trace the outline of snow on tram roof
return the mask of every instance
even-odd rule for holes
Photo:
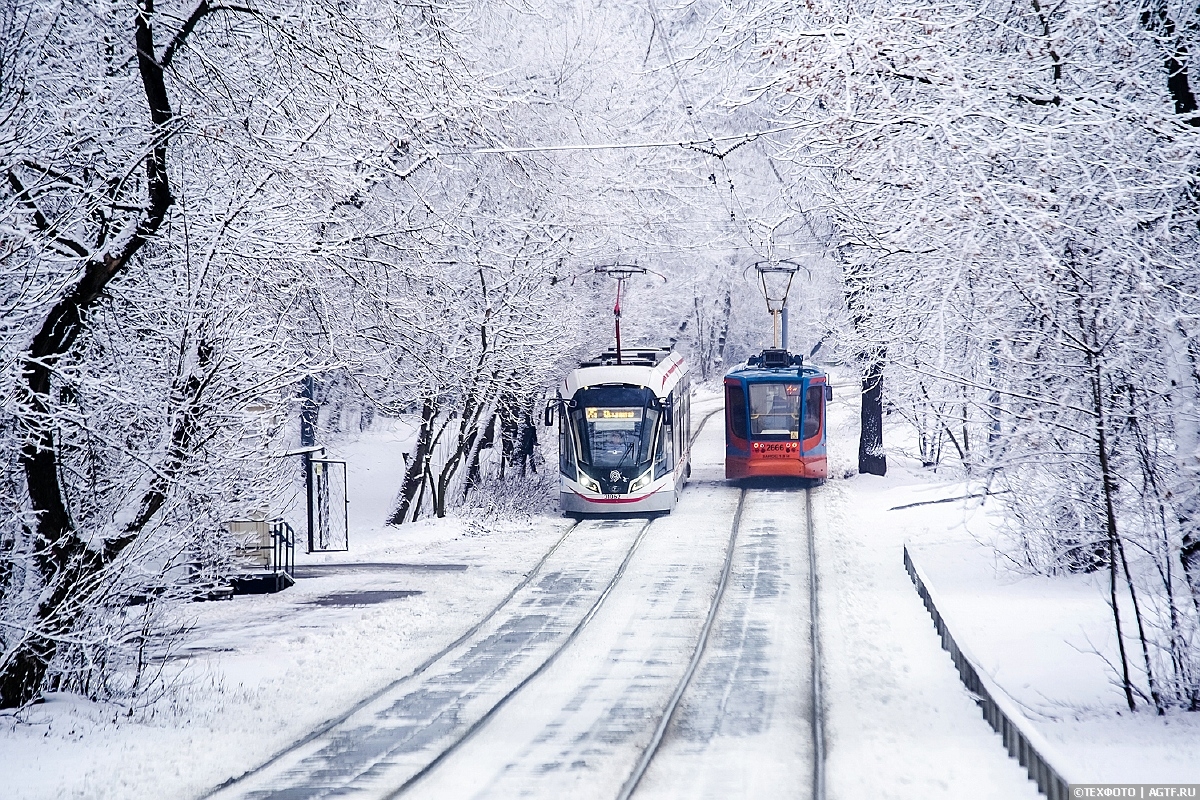
[[[651,388],[660,397],[666,397],[687,371],[684,359],[669,347],[622,347],[621,352],[621,363],[617,364],[617,354],[615,348],[611,348],[592,359],[580,363],[579,367],[565,376],[562,386],[563,397],[572,397],[579,389],[604,384],[624,384]]]
[[[818,367],[806,364],[797,366],[774,368],[753,364],[743,363],[727,372],[725,377],[735,377],[753,380],[776,381],[783,381],[804,378],[825,377],[825,372]]]

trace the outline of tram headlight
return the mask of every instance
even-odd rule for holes
[[[601,493],[601,488],[598,482],[585,473],[580,469],[577,468],[577,472],[578,482],[581,483],[586,490],[594,492],[598,494]]]
[[[641,489],[649,485],[653,478],[653,468],[651,468],[630,482],[628,489],[630,493]]]

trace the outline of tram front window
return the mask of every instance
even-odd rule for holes
[[[801,384],[767,383],[750,383],[748,388],[751,408],[751,436],[799,438],[799,415],[801,395]]]
[[[619,387],[601,387],[579,391],[575,397],[576,407],[570,412],[580,443],[580,461],[596,468],[629,468],[648,463],[651,459],[654,433],[661,410],[650,406],[653,395],[646,389]]]

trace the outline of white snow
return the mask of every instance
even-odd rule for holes
[[[1116,662],[1116,644],[1102,576],[1047,577],[1018,575],[991,546],[998,520],[980,508],[979,499],[940,503],[928,502],[978,493],[978,487],[938,481],[892,448],[887,477],[861,476],[827,485],[820,496],[828,505],[817,526],[823,575],[824,644],[830,669],[832,728],[830,772],[843,771],[843,786],[858,784],[862,791],[830,796],[865,797],[876,780],[863,765],[879,763],[883,749],[894,786],[891,796],[908,798],[933,759],[946,759],[948,784],[954,773],[983,779],[971,797],[1016,796],[989,787],[995,765],[963,755],[965,743],[983,736],[985,746],[1001,749],[999,737],[988,728],[966,724],[966,718],[980,713],[954,671],[948,653],[931,657],[940,642],[901,562],[904,544],[937,593],[938,608],[956,641],[1025,714],[1027,723],[1051,744],[1050,762],[1073,783],[1200,783],[1200,716],[1179,712],[1160,718],[1145,709],[1131,716],[1109,663]],[[831,449],[831,471],[853,468],[857,405],[835,403],[830,417],[843,428]],[[904,430],[891,428],[886,441],[904,440]],[[926,783],[921,797],[944,796]],[[843,674],[832,665],[840,659],[848,670]]]
[[[840,800],[875,798],[1012,798],[1037,796],[1033,785],[1006,753],[960,682],[901,563],[901,546],[907,540],[940,594],[950,627],[1070,761],[1071,775],[1095,781],[1200,780],[1200,723],[1187,715],[1120,714],[1122,704],[1093,648],[1106,647],[1104,599],[1089,582],[1018,578],[1004,571],[975,540],[983,520],[955,502],[890,512],[892,506],[952,495],[961,488],[939,483],[893,455],[889,477],[840,477],[854,462],[857,407],[839,400],[832,406],[831,480],[814,494],[825,658],[829,798]],[[332,453],[350,462],[351,552],[297,557],[301,564],[378,563],[393,567],[308,577],[279,595],[194,604],[180,610],[180,620],[191,625],[180,664],[169,666],[167,692],[129,715],[121,708],[58,695],[0,724],[0,761],[6,798],[106,798],[195,797],[248,770],[402,675],[454,640],[501,600],[567,528],[569,521],[554,515],[472,520],[456,517],[396,527],[382,525],[400,479],[404,429],[384,425]],[[360,590],[414,591],[422,594],[361,606],[317,606],[320,597]]]
[[[939,609],[957,641],[968,643],[974,664],[1015,701],[1031,727],[1049,740],[1054,756],[1046,755],[1072,783],[1200,783],[1200,720],[1195,713],[1175,712],[1159,718],[1142,703],[1140,713],[1130,714],[1113,664],[1119,663],[1113,622],[1107,602],[1107,574],[1048,577],[1020,575],[989,547],[962,533],[989,534],[992,521],[982,510],[965,509],[961,504],[944,509],[922,507],[917,525],[904,525],[921,543],[910,543],[910,553],[938,593]],[[961,496],[965,487],[945,487]],[[951,536],[935,532],[949,529]]]

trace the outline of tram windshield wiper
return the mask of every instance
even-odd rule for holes
[[[636,441],[629,441],[627,444],[621,457],[615,466],[618,467],[622,466],[626,458],[634,453],[636,448]]]

